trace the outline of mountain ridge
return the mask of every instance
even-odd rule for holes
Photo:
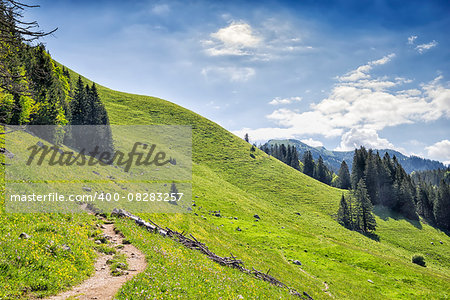
[[[344,159],[351,170],[354,151],[339,151],[329,150],[322,146],[314,147],[295,139],[272,139],[267,142],[267,144],[272,145],[277,144],[294,145],[299,153],[299,158],[301,159],[306,151],[311,151],[314,160],[317,160],[321,156],[326,164],[336,173],[339,169],[340,165]],[[441,162],[434,160],[427,159],[412,155],[411,156],[407,156],[398,151],[390,149],[373,149],[374,151],[378,151],[381,157],[387,152],[392,158],[394,154],[407,173],[411,173],[414,171],[418,171],[431,170],[440,168],[442,169],[447,167]]]

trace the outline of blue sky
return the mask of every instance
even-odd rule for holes
[[[450,3],[446,1],[225,1],[46,1],[40,1],[41,8],[29,10],[25,17],[38,21],[44,31],[59,27],[55,34],[43,40],[53,57],[62,63],[98,83],[117,90],[160,97],[188,108],[214,121],[240,136],[247,132],[252,140],[258,142],[273,138],[297,138],[315,146],[322,145],[329,149],[350,150],[359,145],[376,148],[393,148],[408,154],[414,154],[450,163],[450,34]]]

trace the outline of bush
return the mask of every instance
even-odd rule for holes
[[[416,255],[418,254],[414,255],[413,254],[412,261],[412,262],[418,265],[425,267],[426,265],[424,258],[422,255]]]

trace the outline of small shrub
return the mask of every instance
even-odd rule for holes
[[[116,249],[112,247],[107,246],[103,244],[98,244],[100,245],[95,245],[95,247],[94,248],[99,252],[109,255],[115,254],[116,253]]]
[[[415,254],[417,255],[413,255],[412,260],[412,262],[418,265],[425,267],[426,265],[425,261],[423,256],[421,255]]]

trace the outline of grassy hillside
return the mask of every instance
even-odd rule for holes
[[[84,214],[74,214],[70,215],[56,214],[6,214],[4,208],[4,192],[5,186],[4,167],[1,163],[0,168],[0,268],[0,299],[7,299],[28,298],[32,296],[42,296],[56,293],[86,279],[93,271],[93,265],[95,258],[94,243],[88,237],[101,233],[96,227],[96,217]],[[0,148],[4,148],[4,135],[0,135]],[[5,155],[0,155],[1,162],[5,164]],[[20,237],[22,233],[27,234],[27,238]]]
[[[151,219],[159,224],[191,233],[199,240],[207,244],[212,251],[222,256],[234,255],[244,261],[246,267],[266,271],[299,291],[305,291],[315,299],[326,299],[330,297],[358,299],[401,298],[450,298],[450,237],[423,223],[409,221],[398,217],[381,208],[376,208],[378,226],[376,238],[369,238],[338,225],[334,218],[342,191],[325,185],[300,173],[260,151],[255,151],[255,158],[250,157],[250,145],[214,123],[186,109],[161,99],[118,92],[99,86],[99,93],[105,103],[112,124],[160,124],[191,125],[193,129],[193,199],[196,205],[191,214],[140,214],[145,219]],[[134,244],[146,253],[149,265],[146,271],[126,284],[117,295],[119,299],[170,298],[182,297],[197,298],[259,298],[266,299],[291,297],[286,291],[231,269],[217,265],[195,251],[188,250],[168,239],[147,232],[126,220],[117,220],[117,225]],[[76,216],[69,220],[63,215],[54,215],[66,230],[67,238],[73,238],[73,245],[84,245],[91,254],[90,241],[86,239],[89,232],[78,231],[65,224],[91,224],[95,221],[86,216]],[[11,228],[10,216],[2,214],[2,236],[10,234],[17,240],[17,233],[26,229],[32,217],[23,215],[16,229]],[[416,253],[424,254],[427,265],[426,269],[411,263],[411,256]],[[1,255],[13,252],[15,245],[2,243],[3,247]],[[92,262],[92,255],[80,267],[87,275]],[[48,215],[36,215],[35,227],[47,221]],[[2,275],[2,281],[11,286],[14,282],[9,275]],[[63,265],[63,260],[49,257],[56,266]],[[39,245],[47,243],[50,238],[42,234]],[[38,262],[32,260],[30,267],[33,271]],[[220,217],[213,216],[210,211],[220,211]],[[293,264],[292,260],[301,260],[302,266]],[[20,295],[21,289],[9,287]],[[80,276],[65,284],[81,280]],[[64,277],[53,272],[55,279]],[[43,293],[55,292],[60,286]],[[18,265],[15,270],[23,269],[24,265]],[[30,253],[40,253],[30,248]],[[255,213],[261,219],[256,222]],[[1,260],[7,262],[7,254]],[[72,72],[72,81],[77,78]]]
[[[341,298],[378,298],[382,297],[397,298],[449,298],[450,238],[443,233],[425,224],[411,222],[390,214],[381,208],[377,208],[378,241],[345,229],[335,222],[334,217],[342,191],[331,188],[301,174],[259,151],[254,159],[250,157],[250,145],[212,122],[175,104],[156,98],[119,93],[102,87],[100,93],[107,107],[112,124],[187,124],[193,126],[193,157],[194,161],[193,190],[194,199],[197,205],[193,211],[199,215],[150,215],[146,216],[160,223],[193,233],[196,237],[205,242],[219,254],[226,255],[230,252],[241,258],[250,266],[264,270],[271,269],[270,273],[295,288],[306,291],[316,298],[330,297],[322,291],[326,282],[332,295]],[[411,263],[411,256],[416,253],[424,253],[427,263],[427,269]],[[211,216],[207,212],[220,210],[222,217]],[[304,264],[300,267],[289,262],[296,259]],[[255,222],[254,213],[261,217],[260,222]],[[124,223],[124,227],[135,225]],[[243,231],[235,231],[238,226]]]

